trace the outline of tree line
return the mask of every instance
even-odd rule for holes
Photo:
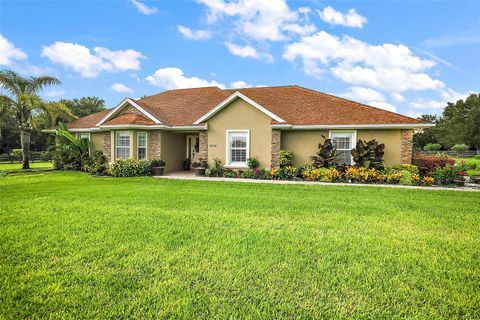
[[[447,150],[454,146],[463,144],[467,145],[469,149],[474,150],[480,149],[480,94],[471,94],[466,99],[462,99],[455,102],[449,102],[440,116],[427,114],[417,118],[428,123],[435,124],[435,126],[421,131],[415,134],[413,138],[414,148],[421,151],[427,144],[440,144],[440,149]]]
[[[13,149],[22,148],[22,160],[24,169],[28,168],[28,154],[30,149],[39,151],[46,150],[48,146],[52,144],[54,137],[41,131],[44,129],[51,129],[61,122],[67,122],[105,109],[105,101],[97,97],[85,97],[77,99],[54,101],[46,101],[40,98],[39,92],[46,87],[62,83],[57,78],[49,76],[29,77],[24,77],[13,71],[3,69],[0,73],[0,87],[2,91],[0,98],[0,153],[9,153]]]

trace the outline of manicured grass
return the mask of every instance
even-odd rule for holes
[[[476,165],[476,169],[471,169],[466,172],[470,175],[480,175],[480,159],[477,159],[473,157],[463,158],[459,158],[453,157],[457,163],[461,163],[459,162],[463,161],[468,165]]]
[[[305,185],[282,185],[224,182],[159,180],[152,178],[94,178],[82,173],[45,172],[33,174],[0,177],[0,318],[73,318],[77,319],[162,318],[205,319],[248,318],[265,319],[296,318],[415,319],[480,318],[480,193],[447,191]]]
[[[18,170],[22,168],[22,164],[17,162],[18,163],[0,163],[0,171],[7,170]],[[51,169],[52,167],[52,163],[50,162],[30,162],[30,168],[33,169]]]

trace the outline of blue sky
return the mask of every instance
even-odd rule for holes
[[[178,1],[0,1],[0,66],[33,75],[46,73],[58,76],[63,85],[43,91],[42,96],[50,100],[87,96],[98,96],[106,100],[108,107],[114,106],[126,96],[134,98],[180,87],[215,85],[226,87],[265,86],[296,84],[413,116],[425,113],[441,113],[446,101],[454,101],[480,89],[480,2],[435,1],[371,1],[351,2],[297,1],[293,2],[250,0],[226,2],[222,0]]]

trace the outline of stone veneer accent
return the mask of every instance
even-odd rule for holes
[[[279,130],[272,130],[272,134],[271,153],[271,167],[274,168],[278,168],[280,163],[279,164],[280,158],[279,160],[280,155],[281,143],[281,131]]]
[[[412,160],[413,142],[413,130],[411,129],[402,129],[401,132],[401,163],[404,164],[411,164]]]
[[[206,131],[200,131],[199,134],[199,160],[202,161],[208,161],[208,132]]]
[[[111,132],[109,131],[105,132],[104,131],[103,144],[103,153],[106,158],[108,162],[110,162],[112,161],[111,148]]]
[[[148,138],[148,159],[161,159],[161,131],[157,130],[155,131],[151,131]]]

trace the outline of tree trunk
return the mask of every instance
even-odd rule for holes
[[[21,142],[22,154],[22,169],[30,169],[29,165],[29,161],[30,141],[30,137],[31,133],[30,130],[20,129]]]

